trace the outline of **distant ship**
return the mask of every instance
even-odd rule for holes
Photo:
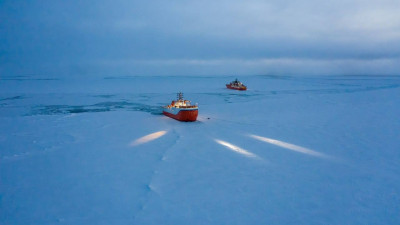
[[[239,90],[242,91],[247,90],[247,87],[237,79],[234,80],[236,81],[233,81],[228,84],[226,84],[226,87],[229,89]]]
[[[170,105],[164,106],[163,110],[163,114],[179,121],[189,122],[196,121],[198,114],[198,108],[197,104],[192,106],[189,100],[185,100],[183,99],[183,95],[181,92],[177,94],[177,100],[172,101]]]

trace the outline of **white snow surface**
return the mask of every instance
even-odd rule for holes
[[[237,78],[232,76],[218,77],[181,77],[177,76],[127,77],[69,77],[54,79],[31,77],[2,77],[0,82],[0,224],[259,224],[400,224],[400,76],[324,76],[320,77],[250,76],[238,77],[249,89],[243,92],[226,89],[225,84]],[[196,122],[179,122],[161,114],[161,106],[169,104],[180,90],[184,92],[185,98],[199,104],[199,116]]]

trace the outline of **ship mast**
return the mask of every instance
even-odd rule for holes
[[[179,100],[183,100],[183,94],[184,93],[180,92],[178,93],[177,94],[177,99]]]

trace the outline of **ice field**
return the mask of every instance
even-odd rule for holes
[[[249,87],[248,91],[242,92],[226,89],[224,85],[237,77],[232,76],[206,77],[155,76],[147,77],[73,77],[57,78],[21,76],[17,77],[0,77],[0,224],[216,224],[400,224],[400,76],[245,76],[237,78]],[[161,114],[161,106],[169,104],[181,90],[186,98],[199,105],[198,121],[191,123],[179,122]]]

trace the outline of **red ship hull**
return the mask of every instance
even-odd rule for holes
[[[198,113],[198,110],[180,110],[176,115],[165,111],[163,111],[163,114],[174,119],[179,120],[177,121],[192,122],[197,120]]]
[[[233,89],[236,90],[243,91],[247,90],[247,87],[246,86],[238,87],[233,86],[229,84],[228,84],[225,86],[229,89]]]

